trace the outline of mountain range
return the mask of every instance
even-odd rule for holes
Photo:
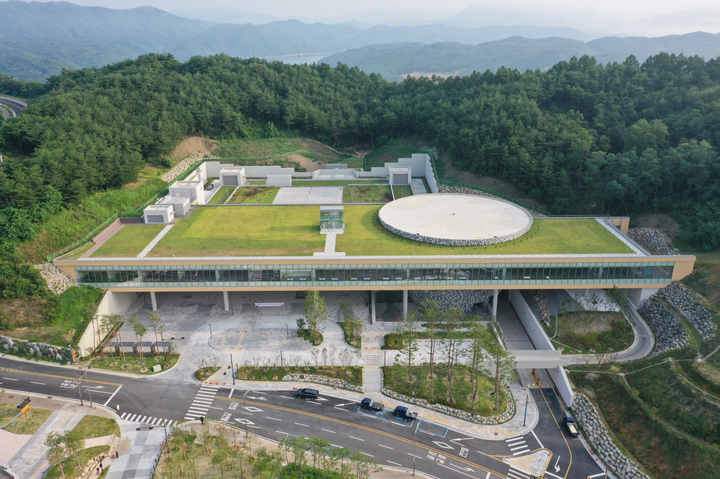
[[[149,6],[118,10],[99,7],[85,7],[65,2],[0,2],[0,72],[22,79],[42,81],[66,68],[73,69],[101,66],[151,52],[168,52],[183,62],[195,55],[227,54],[232,56],[292,59],[296,62],[321,60],[333,64],[338,61],[396,80],[409,73],[465,74],[476,70],[495,69],[503,65],[519,69],[544,68],[574,55],[591,54],[601,61],[621,60],[631,53],[642,59],[661,50],[715,58],[720,53],[720,40],[716,35],[698,34],[653,38],[634,37],[596,39],[579,29],[549,26],[552,18],[537,18],[542,25],[489,25],[474,27],[460,16],[448,19],[443,23],[424,25],[371,25],[349,22],[341,24],[307,23],[296,20],[286,20],[260,24],[231,24],[187,19]],[[498,11],[489,20],[509,23],[509,14]],[[474,18],[485,10],[468,9],[467,19]],[[531,17],[520,17],[529,22]]]

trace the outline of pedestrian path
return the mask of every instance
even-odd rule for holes
[[[381,391],[382,387],[382,375],[381,371],[379,367],[369,367],[367,366],[363,368],[363,386],[366,393],[372,391],[376,392]]]
[[[165,226],[161,232],[146,246],[138,256],[138,258],[142,258],[146,256],[160,241],[172,228],[175,224],[170,224]]]
[[[195,420],[200,418],[206,416],[212,403],[214,398],[217,394],[219,386],[215,385],[203,384],[188,410],[185,417],[185,420]]]
[[[516,436],[505,440],[513,455],[516,456],[531,452],[525,440],[522,436]]]
[[[177,421],[173,421],[162,418],[147,416],[140,414],[134,414],[124,413],[119,417],[122,419],[130,422],[134,422],[154,426],[163,426],[163,422],[167,428],[174,426],[172,425],[177,425]]]
[[[162,428],[138,428],[136,423],[119,420],[122,437],[119,449],[119,457],[111,462],[107,460],[103,462],[109,468],[105,479],[151,479],[163,444],[165,440],[165,435]]]

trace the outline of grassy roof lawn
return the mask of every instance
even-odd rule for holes
[[[396,185],[392,186],[395,199],[398,199],[413,195],[411,186],[407,185]]]
[[[126,225],[109,239],[97,250],[90,256],[94,258],[101,257],[135,257],[161,232],[165,225]]]
[[[379,224],[377,213],[382,206],[346,206],[344,210],[345,233],[337,236],[336,251],[352,255],[459,255],[576,254],[612,254],[633,253],[633,251],[595,220],[587,218],[575,219],[536,219],[528,233],[519,239],[498,245],[458,247],[433,245],[408,240],[390,233]]]
[[[392,198],[389,186],[373,185],[369,185],[365,186],[361,186],[343,187],[343,203],[380,203],[392,201]]]
[[[208,203],[209,204],[223,204],[227,200],[229,196],[236,187],[234,186],[223,186],[215,193]]]
[[[179,221],[148,255],[152,257],[185,256],[260,256],[276,255],[280,256],[307,255],[324,250],[325,236],[319,234],[319,206],[287,206],[279,207],[269,206],[267,207],[200,207],[187,219]]]
[[[293,180],[293,186],[337,186],[362,185],[369,185],[373,184],[375,185],[388,183],[384,180],[369,180],[357,179],[355,180]]]
[[[267,187],[263,188],[251,187],[242,187],[244,188],[239,188],[228,204],[272,204],[279,190],[279,187]]]

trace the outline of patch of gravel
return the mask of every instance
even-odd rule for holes
[[[657,293],[664,298],[684,316],[693,326],[696,329],[703,340],[708,340],[714,337],[717,326],[713,321],[709,310],[694,294],[679,283],[672,283]]]
[[[657,295],[654,295],[643,302],[638,310],[652,330],[656,340],[655,348],[649,357],[653,357],[666,351],[683,348],[689,344],[689,336],[683,327],[679,319],[661,303],[657,300]]]
[[[629,229],[627,236],[640,245],[653,255],[678,255],[679,253],[673,246],[668,236],[661,230],[656,228],[642,227]]]

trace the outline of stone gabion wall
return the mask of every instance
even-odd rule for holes
[[[652,330],[656,341],[654,350],[648,357],[652,357],[669,350],[678,349],[685,347],[689,344],[689,336],[677,317],[660,303],[654,295],[643,302],[638,310]]]
[[[161,179],[166,182],[170,182],[179,176],[188,168],[198,161],[204,158],[213,159],[219,159],[210,156],[210,155],[198,152],[193,152],[181,161],[170,170],[161,176]]]
[[[52,263],[47,263],[45,264],[41,264],[35,265],[35,268],[39,270],[40,274],[46,281],[49,290],[56,294],[61,294],[72,286],[78,286],[77,282],[71,279],[71,277],[63,272]]]
[[[626,457],[613,442],[608,430],[594,406],[583,394],[577,394],[573,409],[575,419],[579,422],[593,447],[606,466],[620,479],[651,479],[648,475],[641,471],[635,461]]]
[[[487,302],[492,295],[492,291],[486,290],[412,290],[408,292],[412,303],[419,306],[424,300],[431,300],[436,302],[441,310],[448,310],[454,307],[458,307],[467,312],[471,312],[474,304],[479,303]]]
[[[424,399],[417,399],[404,395],[383,387],[381,392],[387,396],[400,401],[436,411],[447,415],[478,424],[484,424],[488,425],[505,423],[514,417],[516,410],[515,400],[509,387],[504,385],[507,398],[507,408],[501,415],[488,417],[482,416],[474,416],[470,413],[446,406],[438,404],[433,404]],[[384,385],[384,376],[381,369],[381,375]]]
[[[23,353],[34,357],[50,359],[54,361],[71,363],[74,361],[72,351],[72,349],[55,346],[44,343],[27,341],[20,339],[12,338],[5,336],[0,336],[0,350],[11,354],[16,353]]]
[[[321,384],[338,388],[361,393],[364,392],[364,388],[350,383],[344,380],[320,375],[302,374],[292,374],[290,375],[286,375],[281,379],[284,381],[290,381],[307,382]]]
[[[438,245],[453,246],[483,246],[497,244],[513,240],[518,238],[525,234],[529,230],[532,225],[532,220],[527,227],[513,234],[504,236],[484,239],[460,240],[429,237],[417,234],[413,234],[400,230],[389,225],[379,218],[380,222],[386,229],[392,233],[407,239],[420,242]]]
[[[640,227],[629,229],[627,236],[637,243],[644,247],[648,251],[652,254],[657,255],[677,255],[680,253],[674,249],[668,236],[662,231],[655,228]]]
[[[678,283],[672,283],[657,293],[662,296],[673,306],[691,323],[701,336],[703,340],[708,340],[713,338],[716,330],[716,326],[712,319],[709,309],[698,300],[696,296],[682,285]]]
[[[531,297],[536,307],[541,315],[543,320],[547,322],[550,318],[549,305],[548,301],[547,296],[544,290],[528,290]]]

